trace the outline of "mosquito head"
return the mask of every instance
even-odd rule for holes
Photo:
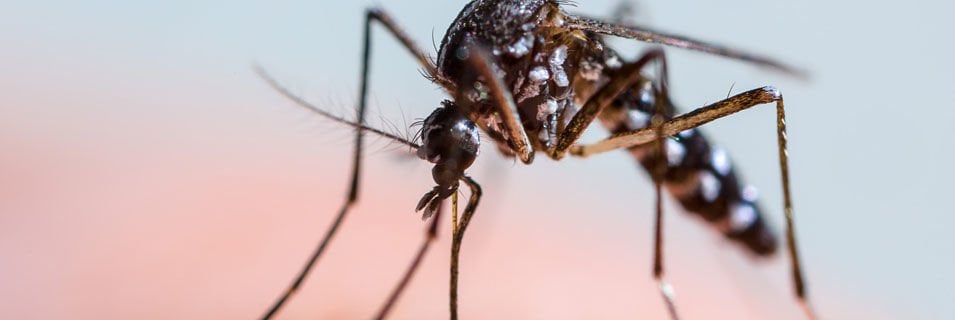
[[[460,178],[464,175],[464,171],[473,163],[478,154],[480,142],[479,129],[474,123],[461,113],[452,101],[443,101],[442,107],[436,108],[422,123],[421,136],[421,146],[417,151],[417,156],[435,164],[432,173],[433,179],[437,185],[434,190],[427,193],[418,203],[417,211],[427,207],[426,216],[430,215],[437,207],[441,200],[451,195],[456,189]]]

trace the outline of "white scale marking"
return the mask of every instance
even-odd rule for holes
[[[529,79],[534,83],[539,83],[547,80],[550,76],[547,70],[543,66],[539,66],[532,69],[529,73]]]
[[[668,164],[672,167],[677,166],[682,163],[686,154],[686,150],[684,146],[680,143],[670,138],[666,139],[666,148],[667,160]]]
[[[693,136],[693,135],[695,132],[695,130],[691,128],[680,132],[678,133],[679,137],[683,138],[684,139],[688,139]]]
[[[650,115],[639,110],[630,110],[628,113],[627,111],[630,129],[634,129],[645,128],[649,123]]]
[[[746,185],[742,190],[742,198],[747,201],[751,202],[755,202],[757,200],[758,196],[758,189],[753,186],[749,185]]]
[[[731,214],[729,218],[729,227],[732,232],[742,232],[752,225],[756,220],[756,212],[752,205],[744,203],[738,203],[733,206],[731,210]]]
[[[706,202],[711,203],[715,201],[720,193],[721,183],[717,177],[708,171],[702,171],[699,173],[700,177],[700,190],[703,197]]]
[[[507,47],[508,54],[515,58],[519,58],[529,53],[533,45],[533,40],[532,36],[528,35],[523,37],[522,37],[517,41]]]
[[[550,65],[550,69],[554,76],[554,83],[560,87],[565,87],[569,85],[569,79],[565,71],[564,72],[563,64],[567,58],[567,46],[563,45],[555,49],[555,50],[548,61]]]
[[[556,113],[558,109],[558,105],[556,100],[552,99],[548,99],[545,103],[539,104],[537,114],[536,116],[538,121],[546,121],[548,116]]]
[[[727,154],[724,149],[718,148],[713,148],[711,152],[711,164],[714,169],[719,175],[724,176],[729,175],[731,168],[731,164],[728,158]]]

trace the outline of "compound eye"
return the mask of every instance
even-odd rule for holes
[[[423,121],[421,134],[422,144],[417,153],[418,157],[433,163],[439,163],[447,161],[455,161],[466,166],[476,157],[480,142],[479,130],[476,125],[461,114],[448,102],[445,107],[437,109]]]
[[[448,118],[446,108],[437,108],[422,122],[421,136],[422,145],[417,152],[417,156],[422,159],[434,163],[441,161],[441,157],[443,153],[443,146],[447,146],[450,133],[448,126]]]
[[[464,153],[473,156],[477,156],[480,143],[480,135],[477,126],[469,120],[465,118],[461,118],[456,121],[451,131],[451,136],[450,138],[458,149],[459,149]]]
[[[436,137],[442,130],[433,126],[430,126],[423,129],[422,134],[422,146],[417,151],[417,156],[422,159],[434,163],[441,161],[441,153],[433,147],[442,144],[438,141],[444,140],[440,137]]]

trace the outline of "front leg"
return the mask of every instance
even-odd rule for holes
[[[284,290],[262,317],[263,320],[272,319],[299,288],[324,252],[344,221],[347,214],[358,200],[362,153],[363,153],[363,135],[367,129],[364,127],[367,102],[372,42],[372,23],[377,22],[384,26],[387,32],[400,42],[414,57],[430,78],[447,89],[449,85],[439,74],[435,65],[427,56],[404,32],[384,10],[376,8],[372,8],[367,10],[365,15],[359,100],[357,108],[356,122],[350,125],[355,126],[354,151],[352,159],[351,181],[349,189],[342,207],[318,244],[310,257],[289,286]],[[281,93],[292,99],[304,107],[336,121],[348,123],[344,120],[312,106],[290,93],[279,85],[260,68],[255,68],[260,76]],[[399,294],[401,290],[396,290],[395,295]],[[408,272],[414,273],[414,268]]]
[[[503,123],[505,134],[511,147],[516,154],[525,164],[529,164],[533,161],[534,155],[534,149],[530,146],[530,141],[522,124],[519,115],[516,104],[511,93],[506,87],[502,79],[490,69],[491,63],[487,54],[487,50],[476,49],[471,51],[468,60],[475,68],[479,76],[483,78],[484,82],[488,88],[494,106]]]

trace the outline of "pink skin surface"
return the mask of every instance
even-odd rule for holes
[[[2,175],[0,213],[4,318],[112,318],[169,319],[252,318],[262,313],[298,270],[339,207],[346,189],[351,133],[297,111],[249,73],[236,75],[238,86],[249,86],[247,97],[231,96],[228,88],[205,90],[158,81],[144,83],[153,91],[170,92],[160,99],[137,92],[111,90],[123,84],[122,77],[85,79],[87,88],[41,88],[27,78],[14,93],[0,129]],[[484,185],[485,196],[464,243],[461,271],[461,312],[467,319],[518,318],[560,319],[641,317],[660,319],[666,314],[651,275],[651,185],[624,154],[585,161],[540,162],[529,168],[502,160],[488,147],[470,172]],[[429,164],[406,156],[405,148],[385,146],[371,138],[359,203],[303,288],[282,313],[280,318],[366,318],[373,314],[409,262],[427,225],[412,208],[419,195],[430,189]],[[667,207],[667,268],[682,314],[689,319],[802,318],[791,297],[784,258],[777,257],[758,264],[703,225],[672,207]],[[449,220],[445,215],[439,239],[392,315],[394,319],[444,318],[447,311]],[[595,169],[605,166],[618,166],[623,173]],[[110,105],[122,100],[124,107]]]

